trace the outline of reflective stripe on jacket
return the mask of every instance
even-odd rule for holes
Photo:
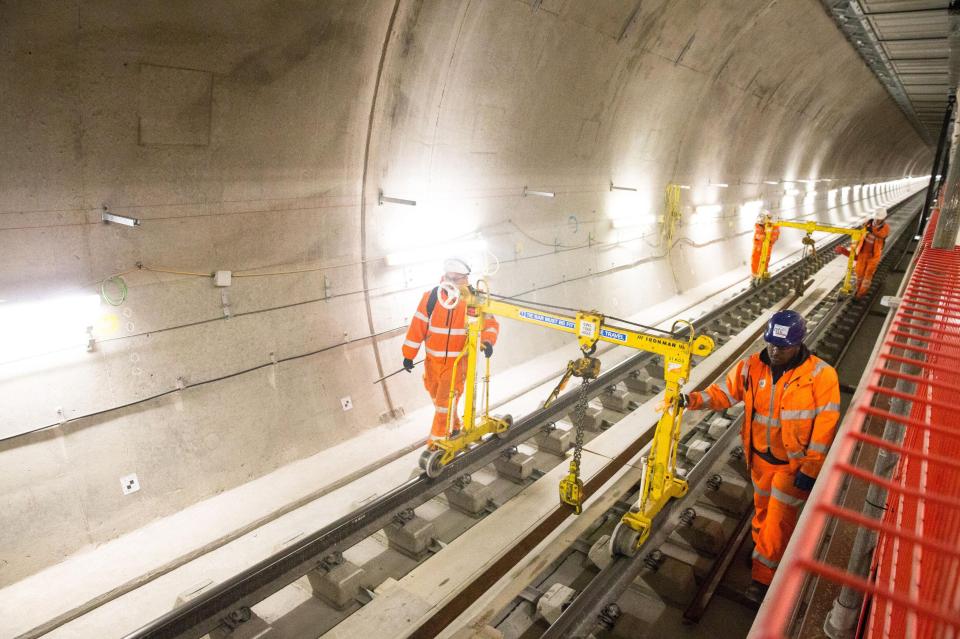
[[[411,320],[402,348],[404,358],[415,359],[423,342],[427,357],[432,358],[455,359],[463,349],[466,343],[466,304],[463,299],[450,311],[438,303],[434,307],[428,318],[427,306],[431,291],[427,291],[423,295],[417,310]],[[496,343],[499,329],[499,324],[494,316],[486,315],[480,339],[484,342]]]
[[[704,391],[691,393],[689,409],[707,408],[723,410],[741,401],[745,402],[745,415],[741,433],[748,464],[752,450],[769,453],[776,458],[788,462],[792,472],[800,471],[811,477],[816,477],[834,437],[839,419],[840,397],[838,376],[834,368],[812,354],[796,367],[785,372],[773,386],[770,366],[756,353],[741,361],[730,371],[722,384],[713,384]]]

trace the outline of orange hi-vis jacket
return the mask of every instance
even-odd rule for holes
[[[450,365],[466,345],[466,303],[462,298],[454,308],[449,311],[437,302],[428,313],[428,304],[432,291],[426,291],[423,296],[409,326],[402,348],[404,358],[413,359],[417,356],[421,343],[425,342],[425,352],[428,359],[449,360]],[[496,342],[500,325],[492,315],[486,315],[481,334],[481,342],[488,342],[493,346]]]
[[[760,246],[764,243],[766,236],[765,226],[762,224],[755,224],[755,231],[753,239],[754,244]],[[780,233],[780,228],[774,225],[771,230],[771,247],[778,240]]]
[[[885,223],[877,225],[871,219],[865,226],[865,230],[867,231],[858,244],[856,255],[858,260],[866,260],[875,259],[880,257],[885,243],[885,240],[889,234],[889,225]]]
[[[751,271],[754,276],[758,276],[759,267],[763,245],[765,240],[766,234],[765,226],[762,224],[755,224],[755,232],[753,238],[753,249],[751,259]],[[770,237],[770,253],[773,247],[779,237],[780,231],[779,227],[772,227]],[[767,260],[767,270],[769,270],[769,264],[770,256],[768,253]]]
[[[764,353],[756,353],[740,361],[729,373],[724,383],[711,385],[704,391],[690,394],[689,409],[708,408],[721,411],[741,401],[745,402],[745,414],[741,433],[748,466],[750,466],[752,452],[766,453],[789,465],[791,473],[801,472],[810,477],[817,477],[828,450],[833,441],[839,419],[840,397],[838,376],[834,368],[811,353],[800,365],[784,372],[775,385]]]

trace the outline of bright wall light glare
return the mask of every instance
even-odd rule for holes
[[[652,214],[642,214],[630,216],[629,215],[611,219],[613,229],[618,229],[642,226],[649,226],[654,224],[657,222],[657,218]]]
[[[741,215],[745,217],[756,217],[761,211],[764,204],[764,200],[756,200],[752,201],[748,201],[741,205],[740,210]]]
[[[696,207],[695,211],[697,215],[707,216],[716,215],[721,213],[723,209],[722,205],[718,204],[712,204],[710,205],[701,205]]]
[[[29,303],[7,304],[0,305],[0,362],[7,362],[75,347],[85,347],[90,337],[87,330],[95,325],[99,308],[99,296],[95,294],[76,294],[55,299]]]
[[[789,196],[795,196],[799,194],[800,194],[800,190],[795,188],[789,188],[784,190],[784,195]]]
[[[488,248],[484,239],[475,239],[461,242],[446,242],[411,250],[391,253],[386,256],[386,263],[390,266],[400,266],[439,260],[454,256],[470,261],[483,256]]]

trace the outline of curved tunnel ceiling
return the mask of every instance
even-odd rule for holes
[[[824,4],[848,39],[928,143],[938,138],[949,96],[954,90],[949,81],[950,21],[948,10],[951,0],[823,0]]]
[[[0,4],[0,101],[0,300],[39,299],[123,273],[130,292],[96,351],[56,356],[3,370],[0,403],[4,408],[2,462],[11,470],[4,494],[29,523],[29,534],[0,531],[0,543],[18,559],[3,573],[9,580],[86,543],[97,543],[326,448],[429,402],[416,375],[398,375],[377,386],[370,383],[399,366],[403,331],[421,295],[438,277],[436,261],[397,266],[390,254],[444,251],[480,232],[501,262],[496,291],[558,304],[602,308],[625,318],[746,268],[753,220],[742,208],[746,202],[850,224],[872,203],[829,207],[826,190],[928,173],[933,151],[836,27],[819,0],[385,0],[159,2],[41,0]],[[511,370],[562,345],[556,336],[510,326],[497,344],[497,370]],[[113,468],[74,462],[106,455],[150,478],[137,502],[120,502]],[[669,243],[657,228],[667,183],[683,183],[683,221]],[[784,204],[787,179],[831,179],[807,212]],[[100,223],[102,205],[142,220],[136,229]],[[223,268],[240,274],[226,293],[214,287],[208,274]],[[611,223],[621,215],[648,215],[654,222],[624,230]],[[157,451],[178,450],[176,465]],[[381,194],[418,205],[381,201]],[[36,513],[38,498],[54,505]]]

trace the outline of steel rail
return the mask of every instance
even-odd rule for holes
[[[631,557],[617,557],[598,573],[574,599],[549,629],[541,635],[541,639],[563,639],[587,636],[595,627],[600,614],[609,603],[616,600],[642,572],[646,565],[644,561],[645,553],[639,552]],[[656,548],[664,543],[677,525],[686,499],[680,499],[670,503],[653,522],[651,535],[644,544],[644,548]],[[714,451],[731,446],[720,446],[721,441],[737,430],[732,424],[723,435],[707,452],[702,460],[692,469],[687,478],[692,492],[712,464],[704,464]],[[826,327],[831,324],[841,306],[845,306],[846,302],[835,304],[810,335],[815,339],[821,338]],[[920,213],[919,209],[898,228],[896,236],[889,243],[891,247],[902,239],[914,217]],[[891,209],[909,208],[914,205],[917,198],[916,193]],[[892,255],[893,251],[889,251],[885,257]],[[742,423],[742,417],[735,423]]]
[[[577,400],[577,392],[566,392],[549,406],[527,414],[499,437],[492,437],[448,464],[440,478],[430,479],[424,474],[395,488],[355,511],[344,516],[228,579],[213,586],[198,596],[125,636],[125,639],[197,639],[232,619],[242,620],[253,606],[321,565],[325,558],[337,552],[342,552],[388,525],[400,512],[420,506],[448,488],[462,475],[473,472],[493,462],[506,449],[529,439],[542,427],[558,420],[569,412]],[[692,322],[695,328],[702,328],[752,298],[784,284],[813,261],[815,256],[807,256],[782,269],[760,286],[746,290]],[[613,366],[590,384],[589,395],[591,399],[607,387],[618,383],[656,356],[646,353],[638,353]],[[819,250],[828,252],[847,238],[839,237],[823,243]]]
[[[584,635],[596,625],[599,612],[628,588],[647,566],[644,560],[647,553],[643,550],[656,548],[665,543],[680,520],[680,516],[688,506],[683,498],[668,503],[654,521],[651,533],[640,552],[632,557],[617,557],[597,574],[541,637],[541,639],[565,639]],[[697,489],[724,452],[729,453],[736,445],[739,439],[739,427],[743,419],[742,413],[686,475],[691,494]]]

